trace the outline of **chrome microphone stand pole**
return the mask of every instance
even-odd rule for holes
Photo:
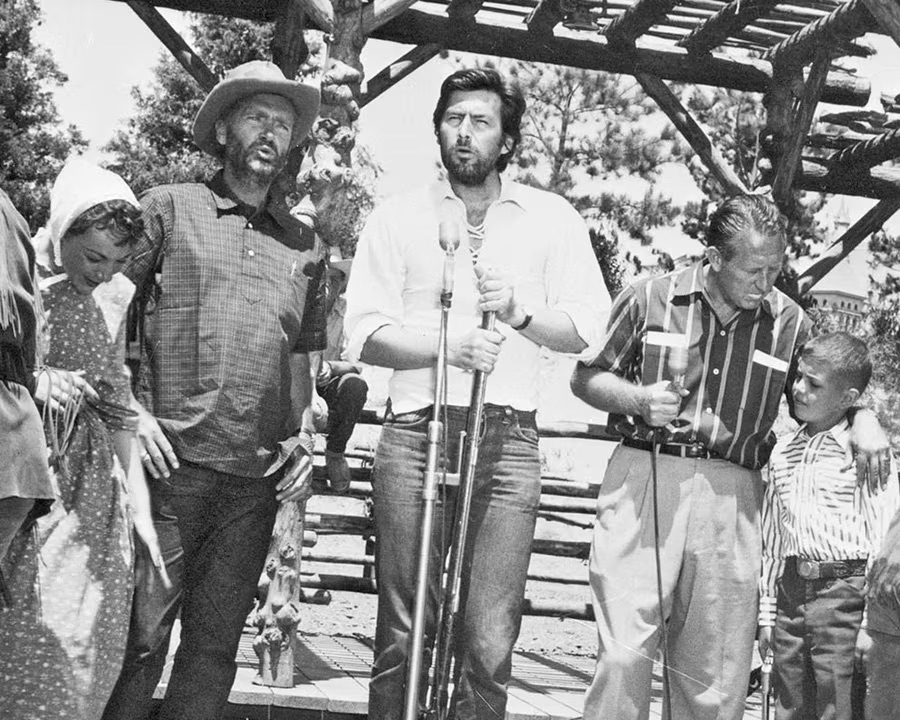
[[[474,375],[464,441],[462,445],[461,468],[453,535],[441,609],[441,621],[435,647],[436,658],[432,683],[433,693],[428,706],[438,720],[445,720],[449,700],[448,690],[454,653],[455,625],[460,610],[462,570],[465,557],[467,535],[481,432],[487,373],[477,370]],[[494,331],[496,312],[484,312],[481,329]]]
[[[440,230],[440,243],[446,254],[443,287],[440,298],[441,312],[432,413],[427,429],[427,449],[422,502],[422,515],[417,577],[407,669],[403,720],[417,720],[419,712],[419,687],[422,671],[424,648],[426,604],[427,606],[431,542],[437,496],[440,453],[444,432],[441,418],[445,393],[447,362],[447,330],[453,290],[453,266],[454,254],[459,242],[454,230],[442,224]]]

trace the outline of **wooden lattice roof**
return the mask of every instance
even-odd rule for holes
[[[872,197],[881,201],[834,244],[818,266],[806,272],[811,283],[900,208],[900,171],[892,162],[900,156],[900,96],[881,97],[882,113],[863,109],[869,104],[872,85],[866,74],[841,67],[841,57],[867,58],[874,52],[863,37],[867,32],[888,35],[900,44],[900,0],[535,0],[218,0],[118,0],[128,2],[203,85],[210,84],[209,73],[155,11],[153,6],[278,23],[284,46],[304,28],[317,28],[346,39],[351,33],[415,46],[410,52],[377,74],[367,73],[367,90],[358,99],[361,106],[444,49],[633,75],[693,147],[718,182],[729,192],[746,189],[665,81],[676,81],[761,93],[768,114],[765,134],[766,176],[777,202],[786,202],[795,189]],[[845,107],[825,117],[826,124],[813,122],[819,101]]]

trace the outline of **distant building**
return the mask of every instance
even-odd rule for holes
[[[869,308],[870,292],[870,271],[868,263],[868,241],[864,240],[853,251],[822,278],[809,292],[815,306],[832,311],[835,316],[841,329],[851,332],[858,331]],[[840,237],[849,225],[845,212],[841,212],[835,222],[835,238]]]

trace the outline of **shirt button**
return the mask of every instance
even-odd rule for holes
[[[720,332],[720,336],[722,336],[722,337],[726,336],[726,331],[722,330]]]
[[[720,372],[718,368],[714,368],[712,372],[713,372],[714,375],[719,375],[719,371]]]
[[[713,409],[708,407],[708,408],[705,409],[705,412],[708,414],[712,414],[713,410]]]
[[[247,224],[247,228],[250,229],[254,229],[252,222],[248,222]]]
[[[255,251],[251,249],[247,251],[248,256],[253,257],[255,256]]]

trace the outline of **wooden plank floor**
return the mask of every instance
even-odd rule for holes
[[[301,633],[300,654],[295,670],[295,688],[268,688],[253,683],[258,662],[252,647],[252,635],[245,632],[239,647],[237,676],[229,698],[229,718],[264,718],[268,720],[302,720],[317,718],[324,720],[350,720],[366,716],[368,683],[372,659],[370,640],[353,637],[337,637]],[[575,720],[582,717],[584,693],[593,671],[593,659],[588,657],[547,657],[531,652],[515,652],[513,664],[513,678],[510,684],[507,720]],[[654,720],[661,718],[661,677],[658,666],[654,673],[653,698],[650,715]],[[759,720],[761,713],[759,695],[748,697],[745,720]],[[162,698],[171,668],[171,651],[162,681],[156,692],[156,698]]]

